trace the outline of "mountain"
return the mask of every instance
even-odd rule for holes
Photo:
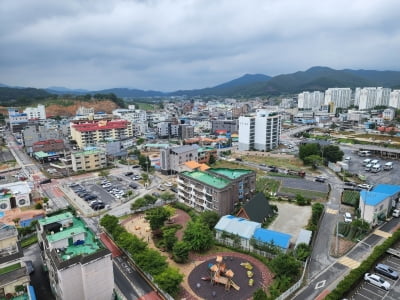
[[[49,87],[44,90],[48,91],[49,93],[56,94],[60,94],[65,95],[63,94],[80,95],[90,93],[90,91],[82,89],[71,89],[63,87],[59,87],[55,86],[53,87]]]
[[[111,88],[113,89],[108,89],[91,92],[93,94],[97,94],[95,93],[102,94],[108,94],[112,93],[121,98],[132,98],[153,97],[160,97],[165,96],[168,94],[162,92],[156,91],[146,91],[137,89],[119,88]]]
[[[0,87],[0,106],[11,106],[15,104],[22,105],[28,105],[35,102],[48,98],[52,95],[46,91],[42,89],[30,88],[18,88],[4,87]]]
[[[396,71],[386,71],[364,70],[354,70],[346,69],[342,71],[344,71],[355,75],[366,79],[376,84],[376,86],[392,87],[400,85],[400,72]]]

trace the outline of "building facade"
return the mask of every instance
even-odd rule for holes
[[[81,123],[77,123],[71,122],[71,135],[72,139],[76,141],[78,146],[82,149],[82,148],[90,146],[95,146],[99,142],[109,139],[114,140],[118,140],[134,136],[133,135],[133,128],[132,123],[126,120],[103,120],[99,121],[92,121]]]
[[[47,152],[62,152],[65,150],[64,141],[60,139],[49,139],[51,140],[46,140],[37,142],[32,145],[32,152],[36,152],[40,151]]]
[[[107,167],[107,161],[106,152],[102,150],[98,149],[92,149],[88,150],[84,150],[72,153],[71,154],[72,169],[76,172],[81,171],[89,171],[101,169]]]
[[[298,94],[298,107],[299,109],[312,110],[319,110],[319,109],[324,102],[324,92],[315,91],[313,92],[303,92]]]
[[[46,120],[46,115],[45,106],[39,103],[37,107],[27,107],[23,112],[28,115],[27,116],[29,120],[34,119],[42,120]]]
[[[279,146],[280,137],[281,131],[281,116],[276,114],[271,114],[261,111],[259,111],[255,117],[244,117],[246,116],[239,117],[239,150],[242,151],[256,150],[261,151],[266,151],[271,150]]]
[[[194,127],[190,125],[186,124],[180,124],[179,127],[179,136],[182,140],[195,137],[194,136]]]
[[[179,201],[199,211],[211,210],[216,212],[220,215],[224,215],[233,211],[236,204],[240,202],[245,201],[251,198],[255,190],[255,171],[240,169],[209,169],[206,171],[196,171],[178,173],[178,201]]]
[[[99,240],[95,235],[82,220],[68,212],[62,214],[56,215],[39,220],[37,233],[38,235],[38,241],[42,254],[43,263],[47,267],[48,271],[51,289],[55,295],[56,299],[75,299],[90,300],[94,299],[105,300],[110,300],[113,293],[114,284],[113,269],[111,253]]]
[[[393,90],[390,94],[389,105],[390,107],[398,109],[400,108],[400,90]]]
[[[238,131],[238,120],[236,119],[234,120],[212,120],[212,125],[211,132],[214,133],[219,130],[220,130],[232,133],[237,133]]]
[[[26,181],[17,181],[19,182],[14,182],[0,185],[0,211],[4,211],[12,209],[30,206],[31,200],[31,189]]]
[[[335,108],[346,108],[350,106],[351,104],[352,94],[352,90],[349,88],[330,88],[325,91],[324,103],[325,105],[329,105],[333,104]]]
[[[198,161],[198,153],[199,145],[183,145],[185,146],[172,147],[160,148],[160,169],[163,174],[171,174],[176,173],[181,171],[181,168],[185,162],[192,161]]]

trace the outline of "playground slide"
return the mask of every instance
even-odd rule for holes
[[[235,290],[239,291],[240,289],[240,287],[235,283],[231,280],[231,285]]]

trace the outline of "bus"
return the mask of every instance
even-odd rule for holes
[[[371,152],[366,150],[361,150],[363,151],[359,151],[358,154],[358,155],[363,157],[368,156],[372,155],[371,154]]]

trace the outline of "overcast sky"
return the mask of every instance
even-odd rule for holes
[[[59,86],[92,90],[116,87],[124,87],[165,91],[210,87],[239,77],[247,73],[254,74],[259,73],[273,76],[307,69],[313,66],[327,66],[337,69],[349,68],[356,69],[400,70],[400,1],[396,0],[225,0],[63,0],[0,0],[0,82],[7,85],[40,87]]]

